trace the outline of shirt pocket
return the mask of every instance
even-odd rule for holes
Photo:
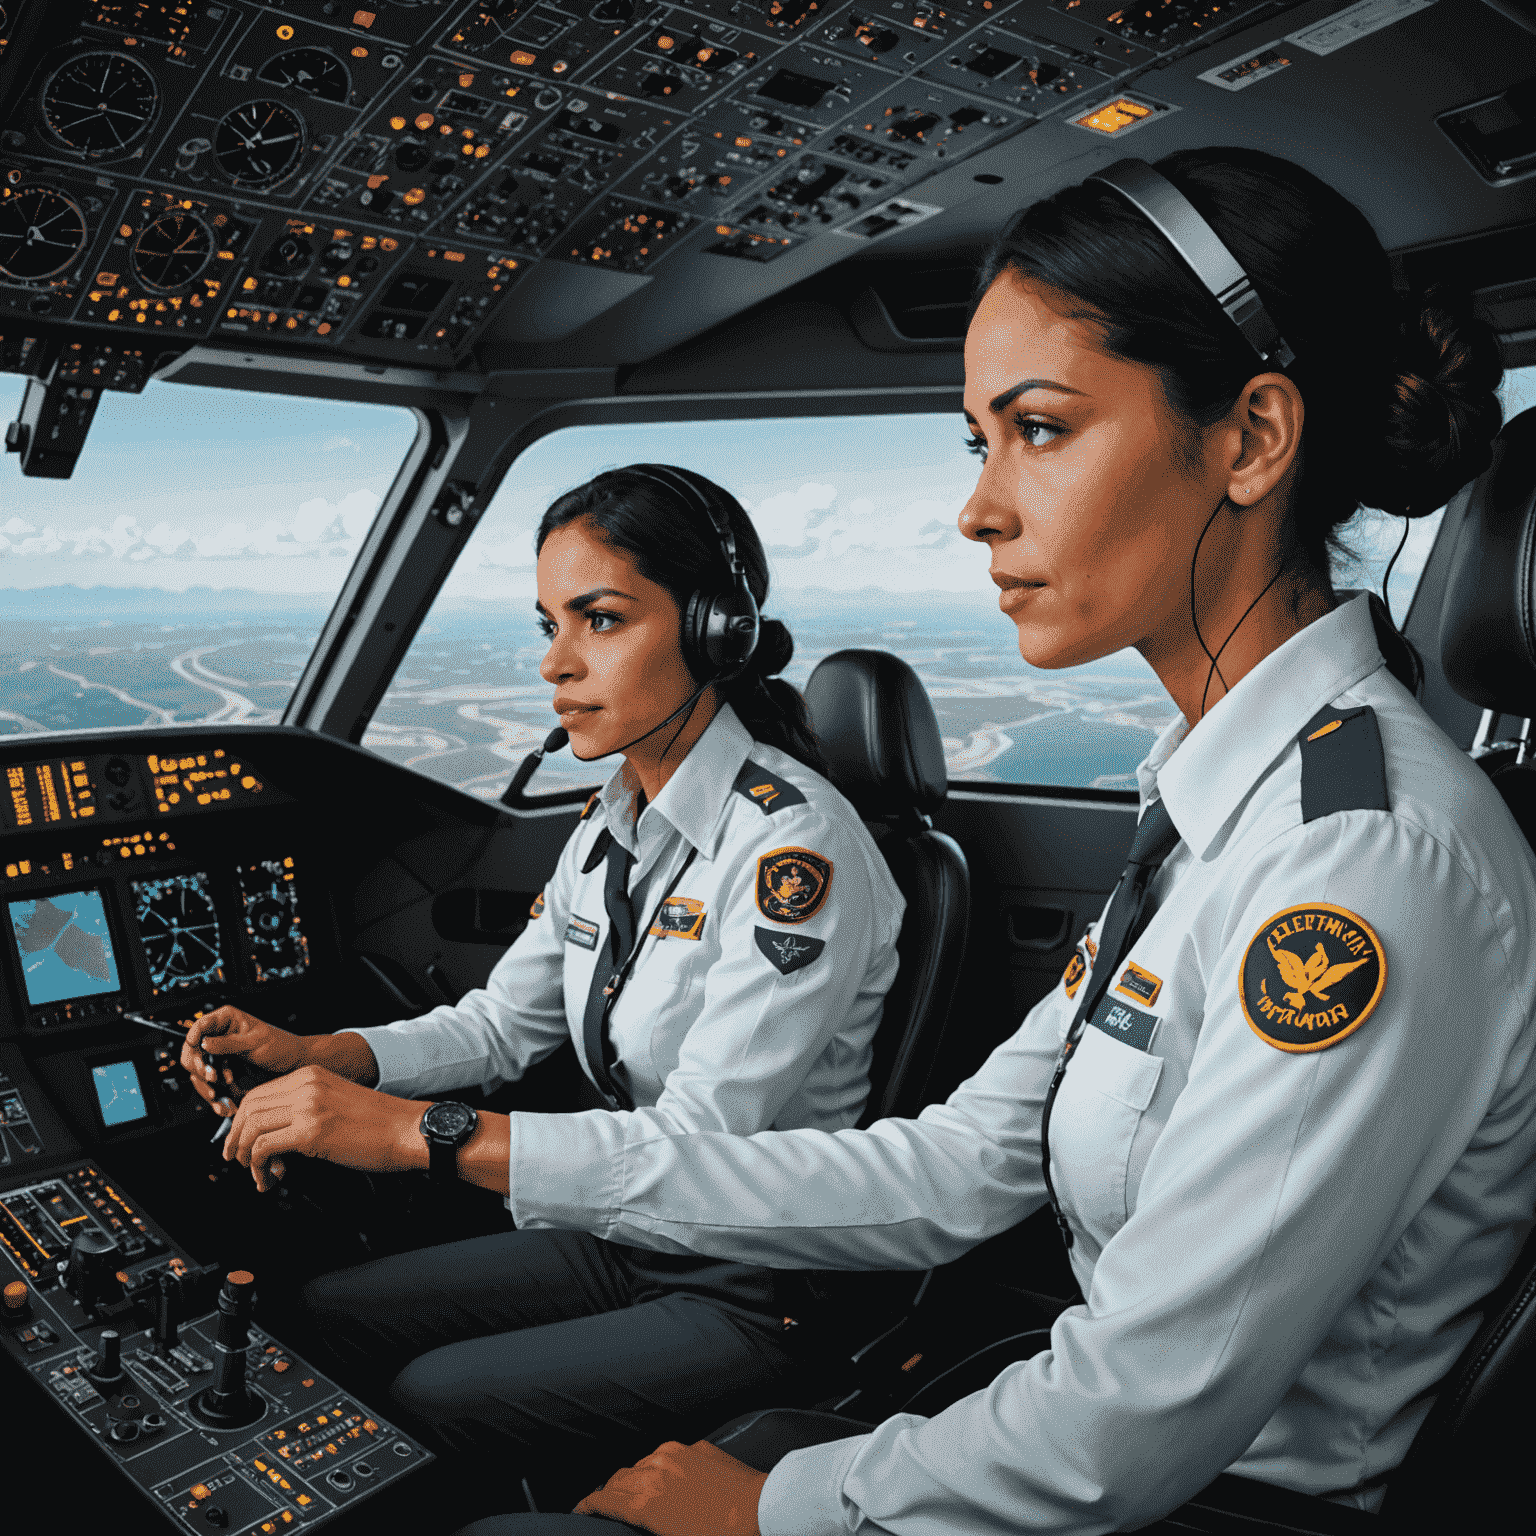
[[[1051,1174],[1063,1206],[1102,1246],[1128,1220],[1127,1185],[1133,1142],[1143,1114],[1151,1103],[1164,1067],[1161,1058],[1125,1045],[1092,1026],[1085,1028],[1053,1107],[1050,1131]]]

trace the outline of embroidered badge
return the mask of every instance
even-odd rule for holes
[[[1149,1006],[1155,1002],[1163,984],[1162,980],[1134,962],[1129,962],[1116,984],[1116,990],[1135,998]]]
[[[1092,1025],[1111,1037],[1139,1051],[1147,1051],[1158,1020],[1156,1016],[1113,1000],[1106,996],[1098,1005],[1089,1021]]]
[[[574,943],[588,950],[595,950],[598,942],[599,925],[572,913],[565,934],[565,942]]]
[[[759,910],[772,921],[789,924],[802,923],[814,916],[825,903],[833,877],[833,863],[817,854],[803,848],[787,847],[763,855],[758,862],[756,897]]]
[[[787,975],[810,964],[817,959],[825,948],[825,941],[807,936],[777,933],[766,928],[756,927],[754,931],[758,948],[780,972]]]
[[[540,892],[530,907],[530,917],[535,919],[541,917],[545,909],[545,896],[544,892]]]
[[[1267,921],[1252,939],[1242,961],[1240,983],[1243,1011],[1255,1034],[1282,1051],[1299,1053],[1324,1049],[1363,1025],[1380,998],[1386,978],[1386,961],[1380,939],[1361,918],[1346,909],[1326,903],[1310,903],[1281,910]]]
[[[692,898],[672,896],[663,903],[654,922],[648,931],[649,935],[662,938],[671,936],[694,940],[701,940],[706,911],[703,901]]]

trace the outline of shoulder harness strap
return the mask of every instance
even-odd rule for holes
[[[1367,706],[1344,710],[1330,705],[1312,718],[1299,734],[1302,764],[1301,803],[1304,824],[1335,813],[1355,809],[1389,810],[1383,747],[1374,711]]]
[[[733,784],[732,789],[760,807],[766,816],[788,807],[806,803],[806,796],[790,781],[774,774],[749,759],[744,763]]]

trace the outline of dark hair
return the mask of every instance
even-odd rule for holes
[[[631,557],[641,575],[665,589],[684,613],[693,592],[727,592],[731,586],[730,569],[720,537],[695,508],[643,473],[652,466],[636,465],[602,473],[554,501],[543,515],[536,536],[536,553],[551,533],[581,518],[589,519],[607,544]],[[778,619],[763,618],[755,651],[745,670],[719,689],[755,739],[777,748],[824,776],[829,771],[801,694],[777,675],[791,662],[795,650],[789,629]],[[756,528],[736,498],[706,478],[690,472],[688,478],[727,520],[751,591],[761,610],[770,587],[767,558]],[[694,671],[696,684],[706,679]]]
[[[1503,372],[1494,336],[1467,308],[1440,292],[1404,299],[1393,288],[1389,261],[1365,216],[1339,193],[1297,165],[1253,150],[1207,149],[1178,152],[1157,162],[1155,168],[1181,191],[1240,262],[1296,357],[1287,370],[1307,402],[1299,479],[1292,512],[1297,545],[1313,569],[1326,574],[1329,549],[1348,550],[1336,533],[1363,505],[1414,518],[1432,513],[1487,466],[1503,416],[1495,392]],[[1199,426],[1211,425],[1229,409],[1246,381],[1265,368],[1193,273],[1151,223],[1107,185],[1085,181],[1017,214],[990,250],[980,271],[975,302],[1005,270],[1042,283],[1076,301],[1075,315],[1096,325],[1108,352],[1158,368],[1171,408]]]

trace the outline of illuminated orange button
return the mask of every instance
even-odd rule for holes
[[[424,131],[432,126],[435,120],[434,115],[428,112],[423,112],[416,117],[415,121],[415,125],[418,130]]]
[[[351,49],[351,56],[358,58],[366,58],[368,55],[368,50],[364,47],[360,46],[356,46]]]
[[[285,24],[276,27],[276,34],[279,39],[285,41],[291,40],[294,35],[294,28],[290,25]]]
[[[406,126],[407,120],[403,115],[397,115],[390,118],[390,124],[391,128],[397,131],[403,130]]]
[[[510,56],[510,63],[524,67],[532,66],[536,61],[536,55],[525,50],[514,50]]]
[[[211,1497],[211,1491],[206,1484],[200,1483],[193,1486],[190,1490],[192,1497],[199,1500],[205,1500]]]
[[[376,12],[360,9],[355,11],[352,20],[353,25],[365,28],[371,28],[376,18]]]

